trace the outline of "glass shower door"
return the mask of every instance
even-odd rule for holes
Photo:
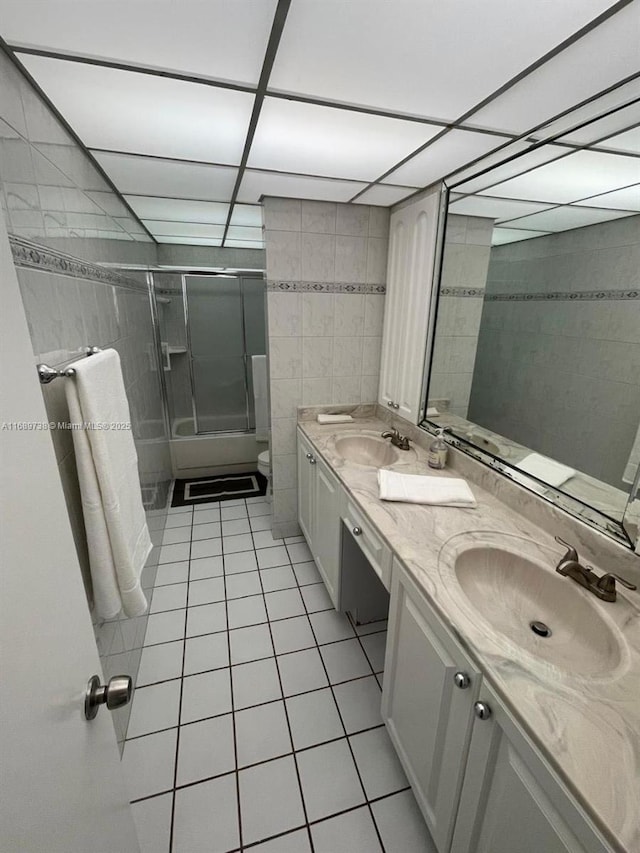
[[[185,275],[184,280],[193,390],[193,408],[196,433],[248,430],[248,405],[246,381],[243,304],[240,280],[235,278]]]

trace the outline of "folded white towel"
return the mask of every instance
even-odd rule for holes
[[[73,437],[88,545],[95,607],[100,618],[114,618],[122,609],[129,618],[146,612],[147,602],[140,583],[140,574],[152,547],[141,497],[136,451],[131,430],[126,428],[111,428],[112,425],[131,423],[118,352],[109,349],[74,364],[75,376],[64,381],[71,424],[78,425],[73,431]]]
[[[517,463],[515,467],[521,471],[532,475],[544,482],[553,487],[557,487],[561,485],[576,474],[576,470],[536,453],[532,453],[525,457],[521,462]],[[518,482],[524,482],[526,481],[515,473],[511,476]]]
[[[475,507],[477,504],[472,492],[466,481],[456,478],[414,475],[406,475],[383,469],[378,470],[379,495],[381,500],[398,501],[421,504],[463,507]]]
[[[317,422],[321,424],[337,424],[350,422],[354,421],[353,417],[347,414],[317,414]]]

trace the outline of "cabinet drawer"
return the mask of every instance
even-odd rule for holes
[[[354,535],[355,540],[385,587],[389,592],[391,584],[391,550],[355,507],[352,502],[348,501],[343,521]]]

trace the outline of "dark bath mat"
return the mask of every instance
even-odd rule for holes
[[[258,471],[241,474],[231,474],[176,480],[173,495],[171,506],[176,507],[197,505],[234,499],[247,498],[266,495],[267,479]]]

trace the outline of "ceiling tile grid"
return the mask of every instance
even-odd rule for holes
[[[41,14],[41,0],[2,0],[1,36],[157,242],[262,247],[261,197],[267,195],[390,206],[435,182],[458,174],[463,178],[530,146],[529,133],[540,139],[564,132],[562,144],[540,147],[525,159],[506,162],[499,171],[467,183],[455,209],[496,218],[504,240],[624,215],[636,210],[639,154],[640,2],[582,0],[578,5],[548,0],[519,5],[516,16],[506,0],[485,0],[480,4],[434,0],[291,0],[289,8],[278,0],[154,0],[152,16],[147,4],[113,0],[108,4],[47,0],[47,15]],[[141,230],[126,229],[133,239],[148,238]],[[598,122],[588,122],[606,107],[611,112]],[[582,104],[578,114],[564,115],[574,104]]]

